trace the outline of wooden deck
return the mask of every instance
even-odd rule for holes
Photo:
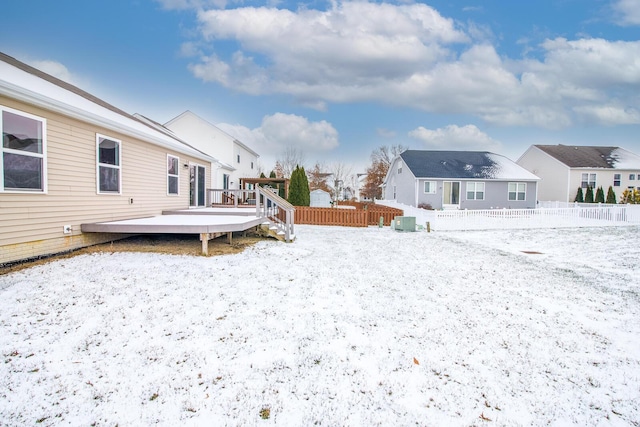
[[[164,211],[160,216],[81,224],[81,232],[140,234],[199,234],[202,242],[202,251],[203,255],[208,255],[208,241],[226,233],[230,244],[233,232],[248,230],[254,227],[260,227],[268,234],[284,242],[291,242],[295,241],[294,226],[294,218],[295,208],[288,202],[271,191],[259,187],[254,190],[225,190],[208,189],[209,193],[215,195],[207,197],[212,200],[225,195],[237,201],[242,195],[244,200],[249,196],[255,197],[253,205],[241,206],[237,204],[223,207],[212,207]]]
[[[202,242],[202,251],[203,255],[208,255],[208,241],[226,234],[230,244],[233,232],[244,231],[265,223],[266,218],[256,216],[255,209],[250,210],[242,209],[246,212],[229,212],[227,208],[223,209],[226,213],[211,208],[194,209],[175,211],[168,211],[159,216],[95,223],[81,224],[82,232],[141,234],[199,234]]]

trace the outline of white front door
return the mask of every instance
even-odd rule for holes
[[[443,209],[459,209],[460,205],[460,182],[445,181],[443,184]]]

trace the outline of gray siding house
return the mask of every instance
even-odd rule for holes
[[[540,178],[503,156],[488,152],[464,151],[445,151],[407,150],[393,160],[383,184],[383,199],[416,207],[428,205],[435,209],[480,209],[503,208],[535,208],[537,200],[537,184]]]

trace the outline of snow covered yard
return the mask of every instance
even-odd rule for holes
[[[400,233],[387,229],[298,226],[295,244],[264,241],[242,253],[212,258],[132,253],[92,254],[61,260],[0,277],[0,347],[4,361],[0,366],[0,424],[5,425],[284,425],[561,425],[640,426],[640,250],[637,227],[480,232]]]

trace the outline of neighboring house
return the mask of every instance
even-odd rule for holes
[[[211,163],[216,160],[166,133],[160,132],[132,116],[72,85],[55,78],[0,52],[0,128],[2,132],[2,145],[0,149],[0,264],[64,251],[116,239],[123,236],[81,232],[80,224],[160,215],[163,210],[205,205]],[[194,170],[196,181],[190,181],[189,170]]]
[[[584,191],[587,187],[591,187],[595,190],[601,185],[606,195],[609,186],[613,187],[618,201],[626,188],[640,188],[640,156],[619,147],[585,146],[551,145],[533,145],[517,160],[518,164],[541,178],[539,185],[538,196],[539,200],[573,202],[579,187]]]
[[[240,178],[253,178],[258,177],[258,167],[257,163],[259,155],[250,148],[232,136],[190,111],[186,111],[163,125],[174,132],[177,136],[191,145],[219,160],[219,166],[217,170],[212,171],[212,187],[220,189],[239,189]]]
[[[357,201],[361,202],[370,201],[370,200],[362,195],[362,189],[366,186],[368,174],[364,173],[357,173],[356,176],[355,182],[354,197]]]
[[[503,156],[487,152],[406,150],[393,160],[383,183],[383,199],[396,201],[400,203],[416,207],[429,205],[434,209],[479,209],[502,208],[535,208],[537,200],[537,183],[539,178]]]

